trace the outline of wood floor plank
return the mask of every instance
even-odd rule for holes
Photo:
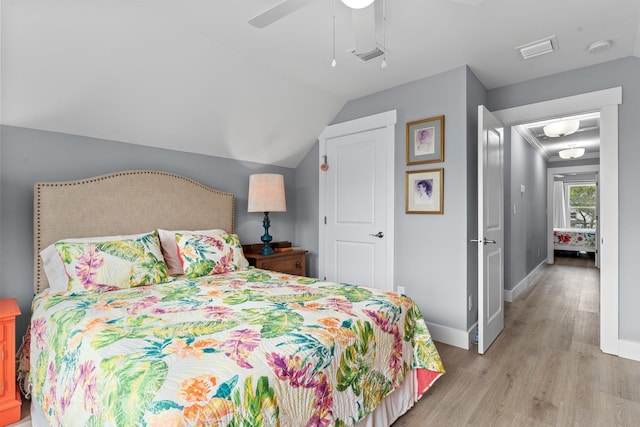
[[[407,414],[394,423],[394,427],[455,426],[640,426],[640,362],[623,359],[602,353],[599,348],[599,270],[595,268],[592,256],[556,257],[556,264],[544,268],[527,289],[512,303],[505,303],[505,329],[484,355],[479,355],[475,347],[469,351],[436,342],[447,372]]]

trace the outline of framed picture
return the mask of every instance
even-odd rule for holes
[[[410,171],[406,172],[406,214],[443,214],[443,182],[444,168],[437,169],[416,171]]]
[[[407,165],[423,164],[444,161],[444,115],[412,122],[406,123],[406,141]]]

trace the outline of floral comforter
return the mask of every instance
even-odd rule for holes
[[[372,411],[383,398],[400,385],[406,375],[419,373],[428,379],[418,392],[418,398],[445,370],[416,304],[411,300],[394,293],[253,269],[190,280],[177,280],[163,284],[99,293],[54,294],[46,290],[34,299],[31,329],[31,373],[32,391],[52,426],[304,426],[353,425]]]
[[[574,251],[578,250],[594,252],[596,249],[596,233],[594,229],[562,228],[554,229],[554,248],[560,250]]]

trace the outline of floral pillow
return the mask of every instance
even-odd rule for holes
[[[68,280],[67,291],[95,291],[100,292],[165,282],[168,276],[168,271],[162,255],[157,230],[137,238],[123,240],[83,242],[61,241],[54,244],[57,251],[63,263]]]
[[[204,235],[208,235],[210,236],[228,234],[225,230],[220,229],[204,230],[193,231],[183,230],[169,231],[171,230],[158,229],[159,236],[165,262],[167,264],[170,275],[183,275],[184,273],[182,264],[178,253],[178,249],[176,243],[176,233],[182,233]]]
[[[188,278],[192,278],[238,270],[246,268],[249,264],[244,256],[238,236],[235,234],[226,234],[214,236],[185,233],[176,233],[176,240],[179,254],[185,274]]]

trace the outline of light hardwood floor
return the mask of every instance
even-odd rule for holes
[[[505,303],[505,329],[485,355],[478,355],[476,347],[468,351],[436,342],[447,372],[407,414],[394,423],[394,427],[435,426],[640,426],[640,362],[627,360],[602,353],[599,348],[599,278],[591,257],[557,257],[555,265],[546,267],[528,289],[512,303]]]

